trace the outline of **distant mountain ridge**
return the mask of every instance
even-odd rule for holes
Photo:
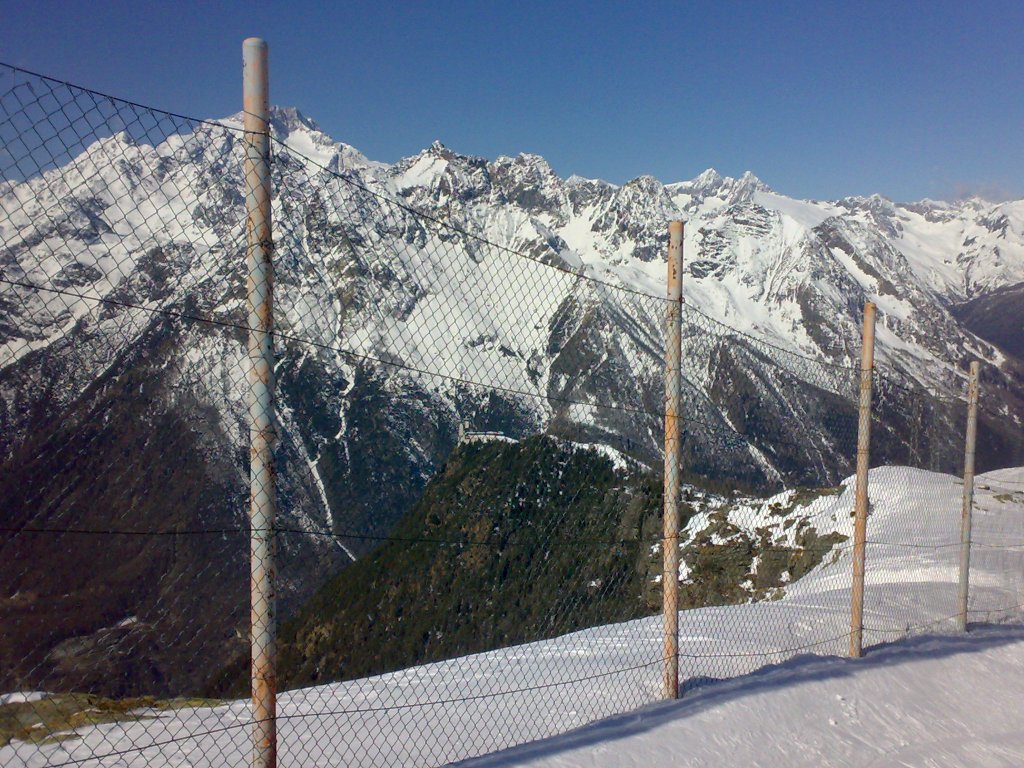
[[[980,467],[1021,461],[1015,441],[1024,411],[1022,364],[972,332],[952,311],[961,303],[1024,282],[1024,202],[896,205],[878,196],[821,203],[786,199],[749,174],[734,180],[708,170],[692,181],[666,185],[647,175],[620,186],[574,177],[562,181],[539,155],[486,159],[461,155],[438,143],[393,165],[377,163],[327,135],[295,109],[273,110],[274,156],[280,506],[282,613],[294,612],[324,579],[370,551],[412,504],[456,445],[459,424],[518,437],[544,432],[590,444],[611,445],[650,467],[661,461],[662,325],[667,220],[686,220],[685,460],[692,471],[754,485],[830,484],[849,473],[855,436],[854,379],[864,301],[879,305],[878,360],[893,384],[877,396],[885,425],[875,433],[876,459],[901,461],[923,431],[939,436],[929,462],[952,469],[963,451],[951,443],[969,359],[986,360],[986,403],[1004,416],[983,422]],[[203,124],[151,147],[123,133],[96,141],[64,168],[0,187],[0,399],[0,493],[6,527],[87,525],[192,530],[245,529],[248,465],[246,412],[242,144],[237,132]],[[205,673],[243,648],[247,579],[245,542],[169,536],[145,547],[120,540],[69,586],[62,569],[0,571],[0,622],[19,629],[0,640],[0,689],[34,689],[45,685],[117,686],[116,693],[195,690]],[[65,563],[69,541],[7,534],[0,557],[19,563]],[[150,666],[114,683],[107,669],[83,677],[77,660],[104,657],[111,644]],[[161,635],[207,645],[209,666],[181,665],[194,646],[150,650]],[[181,631],[212,605],[219,606],[200,636]],[[917,387],[948,397],[955,405],[924,408]]]

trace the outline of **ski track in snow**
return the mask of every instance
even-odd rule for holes
[[[681,670],[686,680],[733,678],[724,683],[704,684],[680,703],[661,704],[661,619],[654,616],[363,679],[286,692],[279,697],[280,765],[284,768],[346,764],[362,766],[435,765],[526,743],[513,753],[489,755],[479,765],[519,765],[531,760],[543,766],[698,765],[765,765],[957,765],[960,758],[986,754],[998,766],[1024,759],[1024,736],[1016,736],[1009,720],[1024,678],[1024,629],[988,628],[966,638],[920,639],[870,651],[863,662],[808,655],[844,655],[848,644],[850,551],[847,547],[788,588],[782,600],[684,611],[680,615]],[[883,467],[871,471],[872,512],[868,535],[865,634],[868,646],[917,632],[952,630],[956,598],[961,484],[952,476],[901,467]],[[248,702],[238,701],[219,707],[146,712],[147,719],[78,729],[77,739],[42,745],[14,742],[0,750],[0,766],[42,766],[127,749],[125,754],[85,765],[170,766],[205,764],[209,755],[244,756],[248,750]],[[1024,543],[1023,468],[978,476],[972,559],[972,619],[981,621],[1020,616],[1004,610],[1024,603],[1024,550],[990,545]],[[852,484],[848,479],[843,493],[816,499],[808,511],[819,531],[851,529]],[[608,717],[612,719],[549,741],[528,744]],[[780,661],[784,666],[742,677]],[[932,548],[906,549],[905,542]]]
[[[678,766],[759,766],[763,768],[921,766],[957,768],[961,766],[1016,766],[1024,764],[1024,735],[1019,726],[1019,692],[1024,681],[1024,629],[1017,627],[979,627],[966,637],[926,636],[874,648],[863,660],[804,656],[750,675],[692,691],[681,701],[655,704],[633,713],[608,719],[569,734],[464,763],[465,768],[508,768],[527,765],[536,768],[666,768]]]

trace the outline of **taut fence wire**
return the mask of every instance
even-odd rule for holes
[[[270,109],[266,131],[274,291],[253,298],[251,254],[270,242],[253,232],[245,159],[257,133],[241,114],[217,123],[165,112],[0,64],[0,565],[0,765],[151,765],[325,765],[436,766],[558,734],[665,697],[665,670],[677,664],[679,692],[804,653],[846,654],[850,639],[860,340],[850,337],[817,357],[730,327],[683,299],[679,306],[679,525],[672,540],[663,531],[666,325],[671,301],[573,266],[561,243],[526,221],[482,221],[445,176],[425,189],[411,166],[379,167],[337,146],[300,145],[289,139],[297,113]],[[957,623],[967,379],[952,371],[943,392],[930,392],[886,358],[874,364],[863,627],[866,646]],[[1017,618],[1023,598],[1024,474],[1005,468],[976,478],[967,613],[973,622]],[[981,368],[978,462],[1000,455],[1023,461],[1020,432],[1002,400],[986,399],[986,367]],[[268,398],[252,400],[252,338],[274,351],[261,375]],[[677,595],[676,650],[666,657],[665,589]],[[257,633],[269,649],[254,709],[251,663]],[[277,604],[250,602],[250,578],[266,578]],[[664,583],[665,541],[676,547],[678,579]],[[254,491],[275,515],[251,519]],[[252,440],[270,438],[259,462]]]

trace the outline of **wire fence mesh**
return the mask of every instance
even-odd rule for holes
[[[482,222],[443,182],[424,191],[333,153],[287,143],[282,124],[299,116],[279,110],[271,116],[277,518],[273,526],[280,619],[277,724],[281,765],[439,765],[545,737],[661,699],[665,299],[594,277],[566,260],[562,244],[526,217]],[[242,116],[216,123],[166,113],[0,65],[0,499],[0,763],[7,765],[229,765],[249,763],[251,751],[249,569],[250,436],[246,218]],[[684,303],[679,657],[684,689],[808,652],[845,653],[849,638],[859,339],[839,339],[826,357],[809,357],[728,326]],[[865,631],[873,642],[940,625],[955,616],[965,407],[958,378],[939,396],[883,363],[875,375]],[[1001,618],[1023,603],[1019,549],[1024,550],[1023,485],[1007,470],[978,480],[970,612],[977,621]],[[984,452],[1023,464],[1020,426],[996,400],[981,416]]]
[[[959,577],[964,456],[967,413],[965,376],[952,387],[954,396],[937,394],[896,374],[884,364],[875,374],[879,415],[873,418],[872,450],[881,466],[872,471],[872,516],[868,539],[868,578],[872,586],[865,608],[865,631],[869,640],[885,641],[920,629],[954,628],[958,613],[956,585]],[[1016,509],[999,500],[993,484],[1002,473],[995,472],[977,487],[973,503],[973,526],[968,620],[993,621],[1020,610],[1022,585],[1013,545],[1021,540],[1024,520]],[[990,422],[979,445],[990,445],[1005,436],[1018,444],[1021,437],[1009,435],[1006,425]],[[1001,462],[1010,463],[1015,450],[1006,450]]]

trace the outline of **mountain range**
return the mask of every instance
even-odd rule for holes
[[[972,358],[984,362],[979,469],[1020,463],[1024,375],[1012,319],[1024,282],[1024,201],[896,204],[878,196],[802,202],[777,193],[750,173],[735,180],[710,170],[690,181],[666,184],[646,175],[622,185],[557,175],[539,155],[478,159],[437,144],[389,166],[331,138],[294,108],[273,110],[280,577],[281,614],[292,615],[330,577],[371,551],[413,505],[465,433],[491,432],[515,438],[540,433],[617,450],[644,466],[658,466],[662,441],[664,267],[668,220],[684,219],[684,462],[693,477],[751,487],[834,485],[851,471],[856,437],[856,371],[864,301],[878,304],[875,463],[897,462],[957,472],[966,370]],[[193,133],[150,136],[128,130],[85,143],[71,162],[24,181],[0,181],[0,496],[5,503],[0,549],[0,646],[0,689],[94,689],[110,695],[199,690],[246,647],[248,567],[243,146],[238,115],[215,124],[195,123]]]

